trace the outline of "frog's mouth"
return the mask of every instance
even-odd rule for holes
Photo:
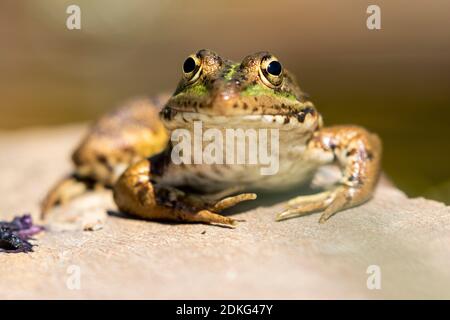
[[[177,108],[166,106],[161,112],[161,118],[167,129],[171,130],[179,128],[190,128],[196,121],[200,121],[205,127],[232,128],[277,128],[284,129],[301,128],[309,131],[314,126],[318,127],[321,117],[313,108],[308,107],[304,108],[297,112],[282,112],[274,114],[269,113],[259,114],[215,115],[192,111],[181,110]]]

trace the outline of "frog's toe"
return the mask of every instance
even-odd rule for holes
[[[330,191],[326,191],[313,195],[298,197],[288,202],[288,209],[276,215],[276,221],[279,221],[300,216],[302,216],[317,212],[322,211],[319,221],[319,223],[324,223],[333,215],[338,212],[363,203],[367,198],[367,196],[364,189],[345,186],[339,186]]]
[[[218,214],[209,210],[202,210],[187,218],[186,221],[191,222],[198,222],[216,225],[231,228],[235,228],[237,224],[240,220],[235,219]]]
[[[182,217],[182,220],[189,222],[198,222],[210,224],[232,228],[235,228],[238,222],[242,222],[246,220],[240,219],[235,219],[225,216],[218,214],[222,211],[226,209],[234,206],[241,202],[246,201],[252,200],[256,199],[257,195],[253,193],[246,193],[233,196],[227,197],[218,201],[207,209],[203,209],[194,214],[187,214]],[[192,202],[192,197],[190,199]]]
[[[354,201],[354,197],[351,195],[356,192],[350,188],[342,186],[338,188],[334,193],[332,198],[329,204],[324,211],[320,217],[319,223],[323,223],[327,221],[331,216],[340,211],[348,208],[355,205],[359,204],[358,202]]]
[[[296,217],[307,215],[316,212],[321,211],[325,209],[327,205],[327,202],[323,200],[319,200],[321,201],[309,202],[304,202],[303,204],[296,207],[287,208],[287,209],[277,214],[275,219],[276,221],[280,221]]]
[[[68,176],[59,181],[47,194],[41,203],[41,218],[45,218],[48,213],[52,208],[58,204],[63,204],[76,197],[86,192],[86,191],[90,186],[86,182],[78,180],[78,179],[72,176]]]
[[[241,202],[247,201],[254,200],[258,197],[255,193],[244,193],[235,196],[227,197],[221,200],[214,204],[211,210],[215,212],[220,212],[226,209],[234,206]]]

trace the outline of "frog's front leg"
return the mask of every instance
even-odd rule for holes
[[[337,126],[322,129],[316,132],[308,144],[305,156],[308,161],[315,161],[318,165],[337,162],[340,166],[342,171],[342,177],[338,185],[332,189],[313,195],[297,197],[288,202],[289,208],[277,215],[277,221],[314,212],[323,211],[319,221],[321,224],[337,212],[363,203],[372,197],[380,172],[381,153],[382,149],[380,140],[378,136],[360,127],[352,126]]]
[[[251,193],[228,197],[220,200],[213,197],[188,194],[181,190],[171,187],[158,184],[157,177],[162,173],[156,168],[160,166],[153,160],[159,161],[158,157],[154,157],[139,162],[127,169],[117,182],[114,188],[114,199],[119,209],[123,212],[138,216],[142,218],[158,220],[165,220],[181,222],[196,222],[234,227],[237,220],[218,214],[223,210],[244,201],[256,199],[256,195]]]

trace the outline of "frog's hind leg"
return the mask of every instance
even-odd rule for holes
[[[168,97],[160,96],[150,99],[135,99],[123,104],[101,117],[95,122],[72,154],[72,160],[75,167],[74,174],[61,179],[46,195],[41,205],[41,214],[43,218],[47,216],[51,208],[57,204],[66,202],[85,192],[89,189],[100,187],[111,188],[118,178],[129,165],[147,157],[161,152],[167,144],[168,135],[158,115],[161,107]]]
[[[114,188],[114,199],[119,209],[123,212],[138,216],[142,218],[157,220],[164,220],[180,222],[194,222],[218,225],[229,227],[234,227],[238,220],[228,217],[220,215],[219,212],[224,209],[246,200],[255,199],[255,194],[244,194],[233,197],[229,197],[212,204],[211,199],[206,200],[199,196],[188,195],[178,189],[160,186],[153,180],[152,167],[157,167],[157,163],[151,163],[152,158],[138,162],[127,169],[117,182]]]
[[[288,202],[289,208],[276,216],[278,221],[319,211],[323,211],[319,221],[321,224],[338,212],[362,204],[371,198],[379,177],[382,148],[380,138],[362,128],[353,126],[334,126],[317,131],[309,143],[306,153],[307,161],[314,161],[320,164],[326,164],[336,162],[340,165],[342,172],[342,177],[338,185],[329,190],[313,195],[296,198]]]
[[[73,175],[70,175],[60,180],[47,194],[41,203],[41,218],[45,219],[48,213],[52,208],[58,204],[64,204],[72,199],[81,195],[87,192],[87,190],[94,188],[94,183],[90,181],[85,181],[79,179]]]

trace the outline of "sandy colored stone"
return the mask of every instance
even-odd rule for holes
[[[94,232],[72,231],[54,228],[38,236],[35,252],[28,254],[0,254],[0,299],[23,298],[27,299],[40,298],[135,298],[139,299],[260,298],[290,299],[317,298],[450,298],[450,206],[421,198],[409,199],[400,191],[384,181],[378,188],[374,199],[365,205],[339,213],[324,225],[318,225],[318,214],[281,222],[274,222],[274,216],[283,206],[280,199],[272,198],[259,201],[248,210],[242,207],[236,218],[247,220],[234,230],[197,224],[174,224],[143,221],[116,214],[110,193],[91,194],[64,208],[69,215],[75,210],[111,210],[102,229]],[[50,186],[62,175],[70,170],[69,154],[84,130],[84,126],[67,126],[53,129],[36,129],[12,133],[0,133],[0,195],[0,216],[2,220],[29,211],[37,218],[39,201]],[[379,265],[382,275],[382,290],[369,290],[366,285],[367,277],[366,271],[369,265]],[[73,265],[81,269],[81,290],[70,290],[67,285]]]

